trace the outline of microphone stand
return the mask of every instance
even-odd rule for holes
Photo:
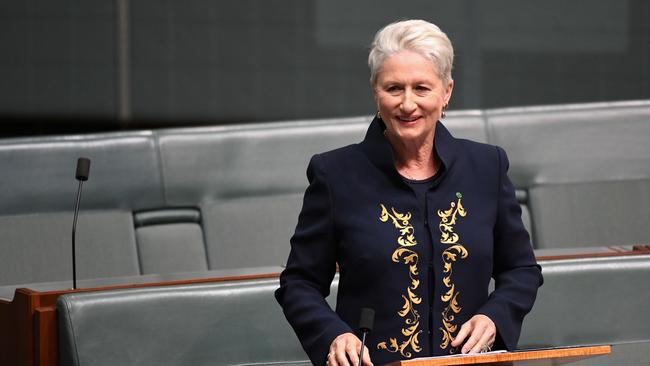
[[[368,334],[368,330],[363,330],[362,335],[362,343],[361,348],[358,365],[361,366],[362,366],[362,362],[366,339],[366,335]]]
[[[72,259],[73,281],[73,289],[77,289],[76,278],[76,227],[78,214],[80,203],[83,181],[84,180],[79,180],[77,195],[75,208],[74,215],[72,230]]]
[[[77,162],[75,177],[79,182],[75,207],[73,223],[72,228],[72,260],[73,282],[73,289],[77,289],[76,272],[76,227],[79,209],[82,190],[83,181],[87,180],[89,175],[90,159],[86,158],[80,157]]]
[[[362,366],[363,355],[365,346],[366,338],[367,334],[373,329],[374,325],[374,321],[375,313],[374,309],[370,308],[362,308],[360,316],[359,327],[362,333],[362,341],[358,365]]]

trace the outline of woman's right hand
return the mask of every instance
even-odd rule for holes
[[[343,333],[335,338],[330,345],[326,363],[327,366],[358,366],[359,355],[361,350],[361,341],[353,333]],[[371,362],[368,350],[364,351],[362,363],[366,366],[373,366],[372,362]]]

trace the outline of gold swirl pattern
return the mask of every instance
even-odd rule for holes
[[[393,253],[391,258],[393,262],[397,263],[401,262],[409,267],[410,284],[402,296],[404,303],[401,310],[396,313],[403,319],[404,317],[405,326],[400,330],[405,339],[398,344],[397,338],[389,338],[388,344],[386,341],[378,343],[377,349],[387,350],[392,353],[399,352],[403,357],[410,358],[413,356],[412,352],[419,352],[422,350],[419,344],[418,336],[423,332],[419,327],[420,316],[414,305],[420,304],[422,300],[415,291],[419,286],[420,282],[418,278],[418,253],[409,248],[417,245],[414,235],[414,227],[409,223],[412,216],[410,212],[402,214],[392,208],[390,213],[383,204],[380,204],[381,210],[380,220],[386,223],[390,219],[395,228],[399,230],[400,234],[397,240],[399,246]]]
[[[458,217],[465,217],[467,213],[462,205],[462,193],[456,192],[457,202],[451,202],[451,208],[445,211],[438,210],[437,214],[441,219],[439,224],[439,228],[441,233],[441,244],[445,244],[449,246],[442,252],[443,268],[443,284],[447,288],[447,292],[440,297],[445,306],[442,312],[442,321],[443,327],[439,328],[442,332],[442,341],[440,345],[441,350],[447,348],[451,341],[453,341],[457,326],[454,322],[455,317],[462,309],[458,302],[458,297],[460,292],[456,287],[451,278],[453,270],[453,265],[460,255],[461,260],[467,258],[469,253],[463,245],[459,242],[460,238],[458,233],[454,232],[454,226]]]

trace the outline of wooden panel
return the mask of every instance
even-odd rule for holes
[[[58,328],[56,308],[53,305],[48,307],[40,307],[35,310],[35,364],[39,366],[42,365],[53,365],[58,364]]]
[[[650,246],[644,245],[638,245],[634,246],[632,250],[619,250],[613,247],[611,252],[602,252],[586,253],[584,252],[572,254],[544,255],[536,256],[536,260],[541,261],[553,260],[576,259],[590,258],[611,257],[629,256],[638,255],[645,255],[650,254]]]
[[[0,365],[32,366],[34,363],[34,354],[33,300],[33,291],[26,289],[18,289],[15,293],[13,301],[9,302],[4,301],[0,301]]]
[[[419,359],[404,361],[399,361],[388,365],[390,366],[445,366],[468,365],[497,366],[507,365],[520,366],[546,366],[563,365],[587,358],[603,355],[611,353],[611,346],[592,346],[590,347],[575,347],[569,348],[499,353],[480,354],[455,357],[446,357]]]

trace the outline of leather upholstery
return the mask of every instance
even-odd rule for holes
[[[650,210],[642,209],[650,204],[650,145],[647,141],[650,134],[650,101],[639,101],[499,109],[486,112],[489,142],[503,147],[508,152],[511,167],[510,175],[516,187],[528,190],[530,215],[533,223],[533,241],[538,248],[635,244],[650,241],[650,231],[645,223],[650,222]]]
[[[650,314],[645,310],[650,302],[647,280],[650,276],[650,255],[638,255],[636,256],[608,257],[584,259],[544,261],[540,262],[545,281],[544,285],[540,288],[535,306],[526,318],[520,341],[520,347],[573,345],[620,342],[650,341]]]
[[[16,215],[0,216],[0,231],[2,235],[0,242],[0,285],[4,285],[69,280],[70,284],[65,287],[72,287],[71,228],[73,217],[73,212],[46,213],[26,215]],[[138,263],[135,239],[130,212],[118,210],[106,210],[102,211],[86,211],[79,215],[77,230],[77,279],[135,275],[140,273]],[[70,204],[74,204],[74,194]]]
[[[182,208],[173,208],[136,212],[133,216],[135,228],[140,270],[142,274],[184,272],[189,271],[199,271],[208,269],[203,231],[201,225],[201,214],[198,209]]]
[[[307,183],[305,171],[309,158],[314,154],[361,141],[370,121],[369,116],[331,120],[320,120],[308,122],[275,123],[207,128],[174,129],[159,132],[159,140],[166,199],[169,204],[182,206],[199,204],[202,212],[209,268],[235,268],[242,265],[279,265],[285,263],[289,252],[289,239],[294,229]],[[487,141],[482,111],[450,113],[445,123],[457,136],[482,141]]]
[[[61,365],[157,364],[176,365],[190,364],[233,365],[279,362],[285,364],[306,360],[297,339],[287,324],[278,305],[272,300],[278,279],[233,282],[69,294],[61,296],[58,300]],[[519,348],[599,344],[613,344],[613,355],[581,361],[579,365],[643,365],[650,355],[650,330],[647,326],[650,319],[645,308],[650,299],[645,279],[650,276],[650,255],[637,256],[547,261],[540,262],[545,278],[535,306],[524,322]],[[334,307],[338,283],[335,279],[328,302]]]
[[[587,366],[639,365],[647,363],[650,356],[650,315],[647,311],[647,305],[650,301],[650,294],[647,280],[650,276],[650,255],[567,260],[540,261],[545,282],[538,292],[538,299],[533,309],[525,320],[519,344],[519,348],[603,344],[612,344],[612,354],[583,361],[576,364]]]
[[[0,224],[1,233],[0,285],[70,279],[69,235],[77,183],[73,177],[76,158],[83,155],[91,158],[90,180],[85,183],[78,229],[79,278],[87,278],[250,266],[283,264],[289,251],[288,239],[292,234],[306,181],[305,172],[308,159],[313,154],[361,140],[371,117],[331,119],[79,135],[0,139]],[[642,209],[650,204],[650,144],[645,143],[650,132],[650,102],[616,102],[474,111],[450,112],[444,123],[455,136],[500,145],[508,151],[511,164],[510,175],[517,186],[524,222],[532,235],[535,248],[552,248],[650,242],[650,211]]]
[[[0,199],[2,203],[0,215],[10,215],[50,212],[73,211],[77,188],[77,182],[74,177],[77,158],[83,156],[91,159],[90,176],[83,188],[82,208],[86,210],[99,209],[115,209],[136,210],[163,205],[163,192],[159,174],[159,163],[153,133],[148,131],[83,135],[51,136],[0,140],[0,163],[3,173],[0,177]]]
[[[59,297],[57,307],[59,319],[60,359],[61,366],[106,365],[235,365],[279,362],[288,364],[305,361],[305,356],[296,337],[283,316],[281,308],[274,302],[273,293],[278,286],[278,279],[269,279],[195,285],[160,287],[70,294]]]
[[[138,255],[141,273],[146,274],[167,273],[208,270],[202,229],[198,223],[169,223],[171,224],[151,225],[136,228],[136,237],[138,244]]]
[[[0,285],[72,279],[70,245],[73,214],[78,182],[74,179],[76,159],[82,155],[91,159],[90,178],[84,185],[77,231],[78,278],[91,278],[139,274],[138,262],[131,210],[163,205],[163,192],[159,177],[158,162],[153,134],[145,131],[138,132],[23,138],[0,140],[0,166],[3,172],[0,176],[0,231],[3,237],[0,246]]]

